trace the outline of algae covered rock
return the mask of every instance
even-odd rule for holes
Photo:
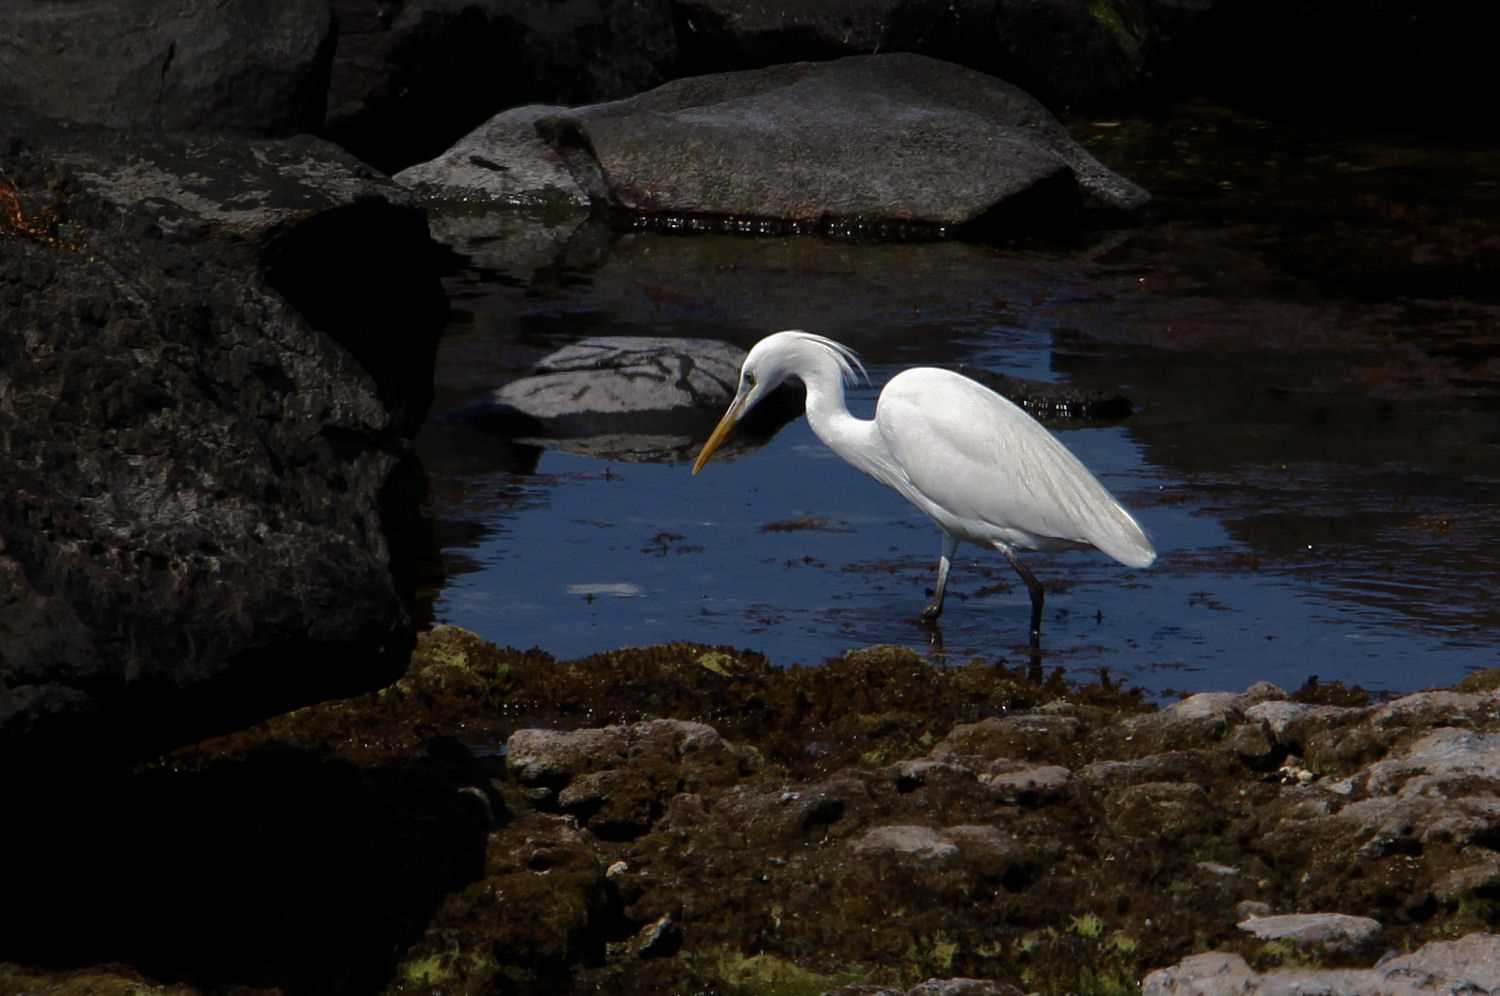
[[[482,993],[500,991],[714,992],[732,996],[777,992],[1121,992],[1145,982],[1147,992],[1263,991],[1401,992],[1400,986],[1483,984],[1493,952],[1500,813],[1489,757],[1500,722],[1469,712],[1470,725],[1373,722],[1373,707],[1339,715],[1293,711],[1284,730],[1242,694],[1200,699],[1167,720],[1208,734],[1164,751],[1135,739],[1145,706],[1132,695],[979,663],[934,668],[913,654],[874,647],[810,668],[781,668],[749,652],[682,644],[623,649],[570,662],[493,646],[448,626],[423,635],[410,673],[383,692],[301,709],[246,733],[175,752],[156,778],[189,778],[195,805],[214,787],[240,800],[247,772],[292,798],[303,823],[281,813],[258,816],[282,850],[236,849],[238,876],[213,878],[214,902],[259,911],[267,879],[280,883],[307,822],[339,832],[319,855],[319,875],[356,896],[361,936],[342,937],[339,918],[281,941],[256,981],[309,991],[337,991],[352,974],[326,955],[380,941],[389,961],[356,975],[366,991]],[[246,960],[274,924],[227,943],[207,925],[137,909],[123,938],[169,936],[175,948]],[[1363,739],[1375,759],[1347,758],[1309,780],[1281,773],[1296,764],[1280,737],[1297,725]],[[45,916],[0,936],[0,961],[39,962],[63,938],[85,952],[103,950]],[[69,838],[41,816],[25,842],[38,870],[61,865],[48,841]],[[113,895],[130,861],[89,865],[90,888]],[[1272,766],[1236,746],[1246,728],[1269,738]],[[30,909],[58,909],[34,874],[19,897]],[[119,798],[141,798],[149,783],[128,781],[110,789]],[[389,883],[411,882],[401,901],[377,898]],[[163,861],[151,886],[177,890]],[[114,946],[110,959],[130,965],[132,949]],[[1410,953],[1380,960],[1371,945]],[[354,844],[374,833],[373,855]]]

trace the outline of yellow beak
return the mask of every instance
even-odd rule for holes
[[[744,405],[745,395],[736,397],[717,425],[704,445],[692,468],[692,474],[696,475],[708,461],[721,444],[739,419]]]

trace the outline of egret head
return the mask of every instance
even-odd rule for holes
[[[854,383],[858,376],[865,376],[865,371],[856,355],[845,346],[827,338],[798,330],[775,333],[757,342],[743,361],[735,397],[705,444],[692,468],[694,476],[705,465],[736,423],[761,400],[792,376],[806,382],[812,377],[830,372],[834,382]]]

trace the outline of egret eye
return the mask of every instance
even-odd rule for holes
[[[756,385],[757,379],[753,372],[747,371],[745,374],[746,385],[752,388]]]

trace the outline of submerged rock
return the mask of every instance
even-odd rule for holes
[[[497,411],[508,409],[544,424],[551,431],[562,435],[576,426],[592,427],[597,419],[615,419],[623,415],[722,410],[734,396],[745,351],[722,341],[698,339],[662,339],[620,336],[583,339],[547,356],[536,365],[531,375],[498,389],[493,397]]]
[[[583,339],[543,358],[530,374],[495,391],[490,402],[468,410],[470,418],[525,443],[593,456],[634,461],[689,460],[734,396],[745,351],[724,341],[696,339],[664,339],[620,336]],[[749,420],[752,431],[769,418],[785,418],[793,410],[789,400],[797,393],[791,388],[777,391],[759,417]],[[743,445],[744,434],[730,443]]]
[[[477,133],[463,140],[453,155],[403,173],[428,193],[463,199],[482,191],[500,200],[544,196],[546,191],[526,192],[509,178],[524,175],[554,177],[560,160],[592,203],[636,215],[660,219],[715,218],[772,221],[795,226],[919,226],[935,232],[966,226],[1055,228],[1068,225],[1078,209],[1134,212],[1150,200],[1145,191],[1100,165],[1034,98],[1000,80],[929,57],[895,53],[688,78],[628,99],[542,114],[535,106],[505,112],[481,128],[501,144],[488,146]],[[495,182],[476,185],[474,160],[482,159]],[[524,131],[529,123],[551,148],[540,146]]]

